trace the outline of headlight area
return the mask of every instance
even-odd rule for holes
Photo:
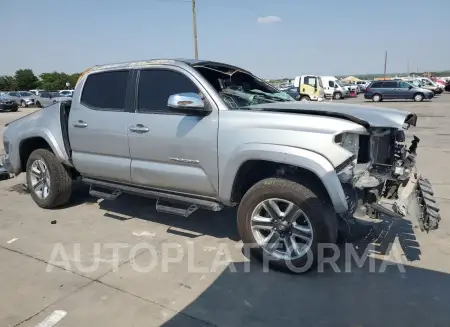
[[[345,149],[353,154],[356,157],[353,159],[357,159],[357,157],[359,149],[359,140],[360,136],[359,134],[351,133],[343,133],[335,136],[334,140],[336,144],[338,144]]]
[[[354,176],[355,172],[355,168],[357,163],[357,159],[359,150],[359,134],[353,133],[344,133],[335,135],[334,142],[352,154],[351,156],[338,166],[335,169],[337,173],[339,180],[343,183],[350,183]]]
[[[338,166],[335,169],[339,179],[342,183],[350,183],[354,177],[354,173],[356,164],[356,157],[357,156],[353,155]]]

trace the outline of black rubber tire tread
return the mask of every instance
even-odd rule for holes
[[[66,167],[60,162],[59,162],[54,153],[46,149],[38,149],[33,151],[28,159],[26,169],[27,184],[33,199],[39,207],[47,209],[55,208],[65,204],[69,201],[72,191],[72,179]],[[31,164],[38,159],[42,160],[45,162],[50,173],[50,191],[49,196],[45,199],[39,199],[31,189],[30,173],[29,173]]]
[[[337,218],[333,209],[329,203],[322,198],[316,195],[312,188],[306,186],[292,180],[281,178],[269,178],[260,181],[251,187],[246,193],[240,203],[237,214],[237,220],[238,230],[244,245],[255,245],[256,241],[253,236],[251,229],[251,214],[257,204],[264,200],[272,197],[276,197],[288,200],[294,203],[302,209],[308,217],[312,226],[314,237],[310,252],[313,261],[309,263],[307,256],[291,261],[287,261],[279,259],[270,258],[269,264],[271,268],[285,272],[296,273],[304,273],[314,268],[318,263],[318,256],[319,244],[336,242],[338,233]],[[258,247],[251,247],[250,252],[252,256],[261,261],[266,256],[270,256],[264,250]],[[292,267],[302,269],[293,271]]]

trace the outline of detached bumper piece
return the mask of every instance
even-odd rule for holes
[[[441,218],[438,205],[432,189],[432,186],[428,179],[420,177],[418,181],[418,190],[417,188],[418,202],[419,206],[422,210],[419,219],[419,226],[422,231],[428,231],[435,230],[439,227],[439,223]]]

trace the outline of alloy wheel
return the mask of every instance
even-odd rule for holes
[[[303,211],[295,204],[287,200],[276,198],[270,198],[259,203],[255,208],[251,216],[251,227],[254,238],[260,247],[269,254],[279,259],[288,260],[294,260],[302,257],[307,254],[312,245],[313,237],[313,230],[309,219]]]
[[[44,161],[40,160],[35,160],[32,164],[30,173],[31,189],[40,199],[44,199],[48,197],[50,190],[50,175],[47,166]]]

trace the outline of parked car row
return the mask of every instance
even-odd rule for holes
[[[45,90],[31,90],[29,91],[14,91],[0,92],[3,102],[14,103],[14,108],[23,107],[21,108],[26,108],[31,106],[35,106],[39,108],[45,107],[58,102],[71,99],[74,90],[47,91]],[[3,107],[10,107],[5,105],[1,105],[0,109],[4,110]]]
[[[445,84],[433,80],[427,77],[407,77],[384,80],[366,81],[360,80],[349,83],[345,83],[333,76],[302,75],[296,77],[292,86],[280,89],[299,101],[321,101],[326,98],[330,98],[338,100],[350,97],[354,97],[363,92],[365,99],[370,99],[377,102],[389,99],[407,99],[417,101],[429,100],[442,93],[446,90],[450,91],[450,81]]]

